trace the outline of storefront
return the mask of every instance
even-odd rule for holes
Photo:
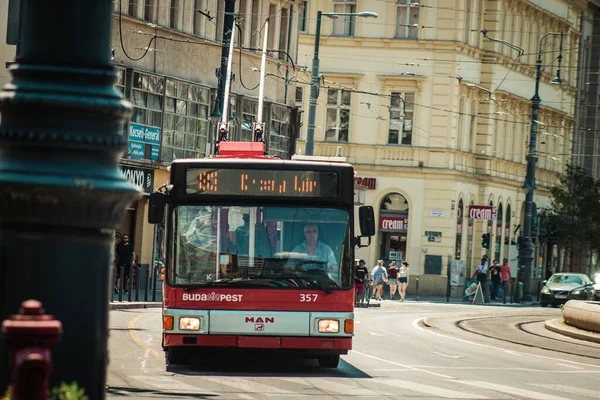
[[[408,228],[408,203],[404,197],[396,192],[384,197],[380,206],[378,230],[379,230],[379,253],[378,258],[383,260],[387,263],[394,261],[398,264],[406,259]]]

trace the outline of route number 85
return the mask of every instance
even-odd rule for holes
[[[317,300],[318,296],[318,294],[300,294],[300,302],[314,302]]]

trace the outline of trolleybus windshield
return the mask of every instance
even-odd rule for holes
[[[346,210],[312,207],[279,207],[209,206],[181,205],[174,208],[171,246],[174,252],[173,269],[168,271],[170,284],[186,286],[249,286],[283,288],[339,288],[351,282],[348,277],[352,270],[343,266],[349,265],[349,214]]]

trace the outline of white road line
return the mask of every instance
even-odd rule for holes
[[[528,399],[551,400],[570,400],[563,397],[553,396],[548,394],[521,389],[516,387],[508,386],[490,382],[480,381],[465,381],[457,380],[453,383],[459,383],[472,386],[504,393],[510,395],[515,396],[520,396],[524,397]]]
[[[437,398],[471,399],[489,399],[486,396],[474,394],[428,385],[421,384],[409,381],[404,381],[393,378],[389,378],[385,379],[381,378],[372,379],[380,384],[401,388],[407,390],[423,393],[434,396]]]
[[[367,332],[371,335],[380,337],[383,336],[389,336],[386,334],[382,334],[374,332]]]
[[[556,365],[559,365],[575,369],[583,369],[583,367],[579,367],[574,365],[560,363]]]
[[[543,359],[556,361],[565,363],[569,363],[579,365],[585,367],[600,368],[600,366],[596,365],[583,363],[551,357],[539,355],[523,352],[517,352],[500,348],[493,346],[462,339],[447,335],[431,331],[432,330],[425,329],[419,326],[419,322],[423,320],[423,318],[419,318],[412,322],[412,326],[417,329],[430,334],[441,337],[454,340],[472,345],[480,346],[481,347],[499,351],[513,355],[523,355],[529,357],[534,357]],[[593,370],[592,373],[596,373]]]
[[[596,398],[600,399],[600,394],[597,390],[593,390],[585,389],[577,387],[561,385],[557,384],[533,384],[531,383],[528,385],[540,387],[547,389],[556,390],[588,397]]]
[[[409,369],[413,371],[420,372],[440,377],[447,379],[455,379],[454,377],[429,371],[422,369],[399,363],[389,360],[378,357],[368,354],[367,354],[354,350],[353,349],[351,354],[356,354],[365,357],[388,363],[394,365]]]
[[[282,378],[282,380],[302,385],[308,385],[324,392],[328,395],[343,396],[374,396],[381,395],[381,393],[363,387],[359,385],[351,379],[345,378],[333,378],[329,379],[325,378]],[[317,393],[312,395],[315,396],[320,395]]]
[[[263,395],[267,393],[282,394],[291,394],[291,391],[264,384],[254,380],[247,378],[227,377],[223,376],[215,377],[204,376],[202,379],[233,388],[238,392],[242,392],[253,393]]]
[[[205,391],[199,387],[186,384],[176,379],[170,377],[160,376],[131,376],[131,378],[141,381],[145,384],[163,391],[186,392],[200,393],[208,395],[218,395],[217,393]]]
[[[250,400],[254,400],[255,398],[253,396],[245,394],[237,394],[238,398],[240,398]]]
[[[447,358],[457,359],[464,358],[464,356],[456,355],[451,355],[439,352],[432,352],[432,354],[434,354]]]

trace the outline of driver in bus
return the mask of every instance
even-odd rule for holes
[[[318,240],[319,232],[318,224],[313,223],[306,223],[303,229],[305,241],[296,246],[292,251],[294,253],[300,253],[308,255],[311,260],[321,261],[327,263],[327,271],[333,274],[337,274],[337,262],[333,250],[326,244]]]

